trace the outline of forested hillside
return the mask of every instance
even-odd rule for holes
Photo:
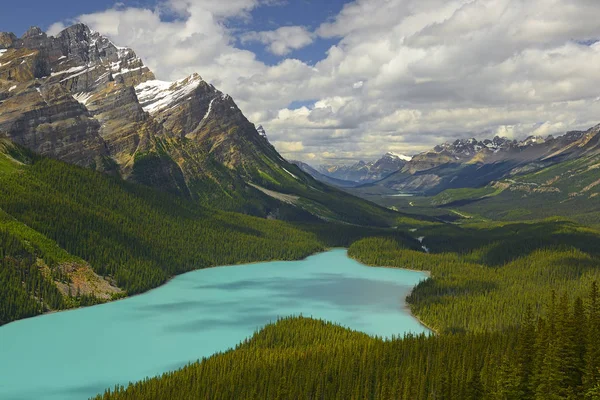
[[[355,239],[372,235],[398,234],[389,230],[319,222],[292,223],[253,217],[206,208],[191,200],[123,181],[118,178],[35,155],[23,149],[4,142],[0,154],[0,234],[6,234],[5,244],[0,245],[0,260],[3,264],[1,293],[3,297],[1,323],[53,310],[95,303],[142,292],[161,284],[174,275],[200,268],[256,261],[300,259],[331,246],[347,246]],[[407,243],[412,239],[404,236]]]
[[[440,332],[449,332],[503,330],[522,323],[526,306],[532,306],[537,315],[543,304],[546,295],[552,290],[564,290],[572,294],[581,296],[589,290],[590,281],[600,280],[600,235],[597,231],[564,221],[543,221],[536,223],[517,223],[493,226],[471,225],[460,228],[450,225],[439,227],[422,227],[415,233],[424,236],[423,242],[432,250],[430,254],[405,248],[403,244],[390,239],[370,238],[356,242],[349,249],[349,256],[369,265],[378,265],[431,271],[432,279],[419,284],[408,299],[413,313]]]
[[[214,398],[218,398],[330,399],[596,399],[600,394],[600,300],[598,296],[600,233],[565,220],[555,219],[531,223],[450,225],[413,221],[412,234],[420,237],[430,253],[416,250],[389,236],[362,239],[349,246],[349,255],[370,265],[429,270],[433,278],[418,285],[408,299],[412,312],[437,333],[430,336],[411,336],[385,341],[323,322],[301,319],[288,319],[267,327],[236,349],[189,366],[179,371],[106,393],[96,399]]]
[[[0,325],[16,318],[33,316],[43,312],[46,308],[59,309],[64,307],[64,298],[57,288],[42,274],[36,260],[36,254],[27,250],[18,238],[0,228],[0,288]]]
[[[433,336],[411,336],[385,341],[324,322],[300,318],[290,318],[266,327],[234,350],[214,356],[175,372],[99,395],[95,400],[198,399],[448,399],[466,400],[489,399],[597,399],[600,394],[600,302],[597,283],[584,298],[569,299],[566,294],[558,297],[552,292],[544,296],[546,318],[535,318],[530,309],[526,309],[521,327],[507,330]]]

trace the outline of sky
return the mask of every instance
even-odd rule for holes
[[[116,45],[132,47],[161,80],[177,80],[194,72],[233,97],[250,121],[264,126],[272,143],[287,159],[298,159],[314,164],[341,164],[374,159],[389,151],[412,155],[457,138],[490,138],[497,135],[518,139],[531,135],[561,134],[572,129],[585,129],[600,123],[600,29],[600,0],[143,0],[129,1],[31,0],[21,5],[14,3],[0,13],[0,30],[21,34],[32,24],[55,34],[71,23],[82,22],[111,38]]]

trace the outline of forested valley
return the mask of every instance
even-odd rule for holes
[[[87,305],[143,292],[163,284],[174,275],[207,267],[273,260],[296,260],[334,246],[347,246],[356,239],[376,235],[391,235],[418,249],[415,239],[392,230],[319,222],[287,222],[260,218],[208,208],[193,201],[93,171],[35,155],[19,147],[10,147],[9,158],[0,153],[0,259],[3,267],[0,271],[0,299],[0,324],[50,311]],[[123,291],[109,293],[102,298],[96,293],[79,293],[68,270],[84,266],[95,273]],[[69,288],[60,292],[57,288],[58,282]]]
[[[587,296],[571,299],[565,294],[558,296],[552,291],[545,299],[544,317],[535,317],[530,307],[526,309],[521,326],[498,331],[486,331],[455,334],[409,336],[390,340],[381,340],[325,322],[301,318],[289,318],[266,327],[235,349],[209,358],[158,378],[107,391],[94,400],[173,399],[401,399],[455,399],[459,400],[494,399],[597,399],[600,394],[600,302],[597,283],[593,283]]]
[[[349,255],[369,265],[430,270],[432,278],[418,285],[408,299],[411,309],[432,331],[431,335],[398,337],[392,340],[371,337],[325,322],[302,318],[289,318],[266,327],[234,350],[205,359],[163,376],[108,391],[95,400],[182,398],[373,399],[600,399],[600,320],[598,252],[600,236],[595,230],[558,218],[530,223],[502,223],[485,226],[478,224],[451,226],[411,221],[413,235],[420,235],[432,253],[417,250],[392,236],[367,238],[354,242],[349,249]]]
[[[429,336],[409,336],[384,341],[325,322],[293,317],[270,325],[232,351],[219,354],[162,377],[115,389],[98,397],[107,399],[224,398],[522,399],[594,399],[600,397],[599,378],[598,296],[600,237],[598,230],[558,217],[526,222],[480,222],[440,223],[431,218],[411,218],[398,214],[395,229],[382,229],[330,223],[272,221],[203,207],[195,202],[22,151],[0,161],[0,313],[0,324],[50,311],[92,304],[141,292],[160,285],[174,275],[199,268],[263,260],[295,260],[334,246],[348,247],[350,256],[368,265],[431,271],[431,278],[417,286],[408,299],[412,312],[434,332]],[[70,289],[75,287],[68,265],[85,265],[123,291],[104,298]]]

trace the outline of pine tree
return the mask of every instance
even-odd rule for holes
[[[516,359],[518,370],[518,374],[520,378],[519,390],[522,394],[522,399],[533,399],[534,393],[531,388],[532,384],[532,377],[534,373],[535,351],[536,330],[532,307],[528,304],[526,310],[523,324],[519,330],[519,334],[516,352]]]
[[[584,390],[588,393],[600,380],[600,296],[598,284],[595,280],[591,287],[588,303],[588,309],[587,336],[585,356],[585,370],[583,378]]]
[[[504,356],[500,364],[496,385],[496,389],[494,393],[494,399],[501,400],[518,400],[523,398],[523,393],[520,389],[521,382],[521,378],[518,373],[518,369],[512,363],[507,356]]]
[[[484,398],[485,392],[483,385],[481,381],[480,373],[476,371],[472,371],[471,377],[467,383],[466,400],[481,400]]]

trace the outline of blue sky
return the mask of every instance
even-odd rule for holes
[[[247,24],[243,24],[240,28],[252,31],[260,31],[276,29],[282,26],[305,26],[312,30],[317,29],[322,23],[335,17],[340,11],[347,0],[293,0],[281,5],[259,7],[252,12],[252,20]],[[339,40],[331,39],[317,38],[313,43],[303,48],[293,51],[286,57],[293,57],[312,64],[323,58],[325,52]],[[282,58],[267,52],[262,44],[254,42],[252,43],[240,44],[239,48],[243,48],[253,51],[260,60],[270,65],[276,64]]]
[[[33,0],[29,1],[18,1],[3,9],[0,15],[0,31],[14,32],[17,36],[21,36],[30,26],[34,25],[46,29],[53,23],[72,20],[81,15],[104,11],[120,3],[125,7],[146,8],[153,8],[156,4],[156,0],[134,0],[130,1],[98,0],[91,1],[73,0]],[[227,21],[228,27],[240,32],[273,30],[283,26],[304,26],[311,30],[317,29],[322,23],[335,17],[349,0],[293,0],[277,2],[272,5],[263,5],[252,10],[250,19],[232,19]],[[338,39],[326,39],[318,37],[313,43],[300,49],[294,50],[285,56],[297,58],[307,63],[312,64],[323,58],[326,51],[333,45],[337,43]],[[263,44],[256,42],[244,42],[239,41],[236,47],[249,50],[256,54],[258,59],[268,65],[275,65],[285,57],[275,55],[268,51]]]
[[[14,32],[17,36],[21,36],[30,26],[34,25],[45,29],[53,23],[63,20],[74,18],[81,14],[100,11],[110,7],[114,4],[114,1],[101,0],[89,1],[65,0],[33,0],[29,1],[19,1],[11,2],[10,7],[2,7],[2,11],[0,14],[0,30],[5,31]]]

